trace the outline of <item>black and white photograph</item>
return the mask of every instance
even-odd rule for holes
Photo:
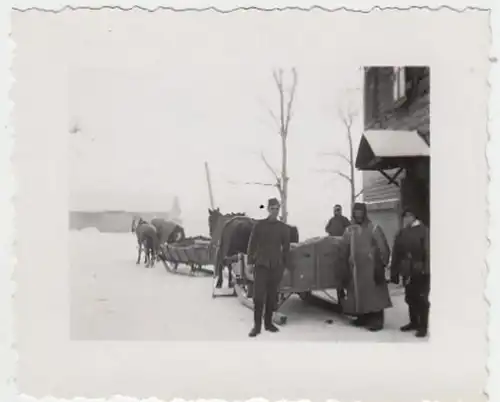
[[[169,70],[155,74],[134,70],[77,70],[70,77],[71,140],[70,205],[71,283],[71,332],[75,339],[173,339],[218,340],[254,337],[266,330],[277,340],[338,340],[411,341],[428,336],[430,273],[429,212],[430,172],[430,69],[425,66],[372,67],[348,65],[332,78],[322,63],[284,68],[245,69],[248,55],[228,60],[210,71],[207,65],[186,65],[192,72],[185,83]],[[206,108],[216,92],[220,109],[212,111]],[[162,317],[151,317],[162,304]],[[321,129],[313,130],[318,120],[324,123]]]
[[[34,11],[15,13],[12,36],[16,43],[14,100],[18,106],[13,116],[19,135],[14,159],[19,175],[18,245],[16,306],[23,390],[62,397],[128,395],[166,399],[177,397],[241,400],[255,397],[301,399],[313,385],[319,395],[354,401],[354,377],[365,380],[359,401],[376,388],[375,400],[406,400],[414,378],[440,378],[440,386],[428,381],[418,391],[432,395],[475,395],[484,379],[487,309],[484,297],[486,240],[479,234],[486,231],[486,120],[488,55],[487,17],[481,12],[374,11],[366,13],[287,10],[267,12],[195,12],[75,9],[51,14]],[[284,374],[269,385],[262,382],[276,371]],[[457,350],[467,367],[456,366]],[[190,389],[197,377],[202,388]],[[57,358],[48,351],[57,344]],[[306,371],[313,381],[304,383]]]

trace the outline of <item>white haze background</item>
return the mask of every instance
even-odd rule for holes
[[[261,150],[276,169],[280,167],[280,139],[268,110],[279,111],[279,95],[272,77],[273,69],[284,68],[286,81],[291,82],[290,67],[297,67],[298,79],[294,115],[289,131],[289,223],[298,225],[302,238],[320,235],[335,203],[340,203],[349,215],[349,186],[343,178],[319,170],[349,168],[344,161],[320,153],[338,151],[348,154],[348,145],[345,130],[338,116],[339,107],[353,106],[359,111],[354,126],[356,149],[361,133],[362,99],[362,70],[347,37],[342,41],[324,38],[314,25],[314,20],[296,15],[297,25],[291,23],[276,25],[279,15],[233,15],[229,18],[215,14],[183,16],[160,13],[152,18],[164,18],[161,32],[153,31],[146,19],[129,18],[128,13],[112,20],[103,19],[98,23],[79,14],[80,18],[71,19],[73,26],[66,40],[70,65],[68,132],[77,125],[79,131],[71,135],[70,210],[120,209],[138,211],[169,211],[174,195],[179,196],[183,222],[189,235],[207,233],[207,210],[209,202],[204,162],[209,162],[216,205],[224,212],[244,212],[255,217],[263,216],[258,206],[277,193],[275,189],[268,187],[231,184],[231,182],[272,182],[273,178],[260,159]],[[358,189],[362,178],[357,173]]]

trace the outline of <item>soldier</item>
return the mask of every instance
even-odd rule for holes
[[[352,322],[356,326],[364,327],[373,332],[382,330],[384,325],[384,310],[392,306],[388,288],[385,277],[385,268],[388,263],[390,252],[385,236],[380,226],[373,224],[368,218],[366,204],[362,203],[355,203],[353,207],[353,223],[346,230],[342,238],[344,259],[346,267],[344,286],[347,291],[345,299],[341,300],[342,309],[345,314],[358,317]]]
[[[429,230],[421,221],[417,219],[416,214],[410,209],[404,209],[403,214],[404,227],[397,235],[394,242],[392,259],[391,264],[391,282],[399,285],[401,277],[405,286],[405,301],[408,305],[410,322],[400,328],[403,332],[416,330],[416,337],[423,337],[427,336],[428,328],[428,320],[430,305],[429,301],[430,285],[430,259]]]
[[[253,266],[254,278],[254,288],[253,292],[254,306],[254,325],[248,336],[255,337],[261,332],[263,311],[264,313],[264,325],[266,330],[272,332],[279,332],[278,328],[272,324],[272,316],[277,307],[279,285],[286,265],[290,248],[290,232],[289,227],[278,219],[280,204],[276,198],[270,198],[267,205],[268,215],[266,219],[257,221],[251,233],[247,252],[249,265]]]
[[[342,207],[338,204],[334,206],[334,215],[328,222],[325,228],[326,233],[330,236],[342,236],[345,230],[350,224],[349,220],[344,216],[342,214]]]

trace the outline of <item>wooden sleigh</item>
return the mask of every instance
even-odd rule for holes
[[[287,321],[287,316],[280,311],[281,308],[291,296],[296,294],[305,302],[327,308],[334,312],[342,312],[337,291],[341,288],[342,266],[340,247],[341,238],[328,236],[326,237],[310,239],[304,242],[292,245],[290,253],[289,265],[284,272],[279,291],[278,308],[273,317],[275,324],[284,325]],[[248,308],[253,309],[252,295],[253,291],[253,275],[248,266],[246,254],[240,254],[232,264],[233,271],[235,275],[234,290],[241,303]],[[335,291],[335,295],[330,294],[331,290]]]
[[[214,271],[206,266],[212,266],[212,258],[213,252],[211,242],[206,240],[196,240],[191,244],[165,244],[160,246],[160,251],[158,256],[164,265],[167,271],[171,273],[189,276],[212,276]]]

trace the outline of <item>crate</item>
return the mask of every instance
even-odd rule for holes
[[[288,269],[285,270],[281,284],[282,291],[305,292],[315,290],[332,289],[340,286],[341,274],[343,267],[341,259],[341,239],[337,237],[332,237],[329,236],[320,238],[310,239],[293,247],[290,252]]]

